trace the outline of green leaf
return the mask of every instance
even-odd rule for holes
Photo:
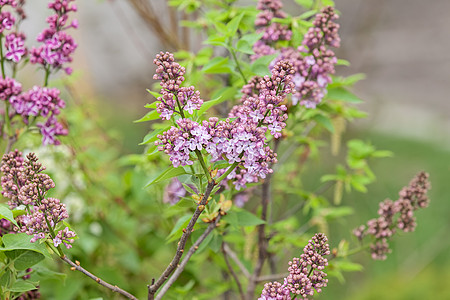
[[[360,264],[345,260],[338,260],[340,261],[336,261],[335,264],[336,268],[337,268],[342,271],[349,272],[361,271],[363,270],[363,266]]]
[[[146,114],[146,115],[139,119],[132,122],[137,123],[144,122],[158,119],[160,118],[160,114],[156,111],[158,110],[153,110],[147,113]]]
[[[14,262],[14,267],[18,270],[25,270],[31,267],[41,261],[45,258],[44,255],[38,252],[27,250],[19,249],[21,250],[5,251],[5,255]]]
[[[331,120],[323,115],[319,114],[318,114],[311,118],[314,120],[318,123],[324,127],[329,131],[332,133],[334,132],[334,128],[332,123]]]
[[[154,130],[146,135],[143,140],[139,145],[142,145],[154,142],[158,139],[157,135],[161,134],[169,129],[170,129],[171,125],[168,126],[160,129]]]
[[[250,68],[251,71],[255,74],[259,76],[261,76],[270,75],[270,71],[268,67],[268,65],[279,55],[277,54],[272,54],[274,55],[269,55],[263,56],[255,60],[252,64]]]
[[[245,13],[242,13],[230,20],[226,26],[227,32],[227,36],[229,37],[233,37],[236,33],[239,27],[239,25],[241,21],[244,14]]]
[[[352,215],[354,213],[354,209],[351,207],[342,206],[340,207],[334,207],[326,208],[321,211],[321,213],[327,220],[331,220],[339,218],[346,216]]]
[[[239,40],[236,45],[236,50],[243,53],[252,55],[254,52],[252,48],[252,44],[251,44],[247,41],[243,40]]]
[[[336,87],[338,88],[329,88],[328,91],[327,95],[327,99],[337,100],[345,102],[358,103],[362,103],[363,101],[355,95],[349,91],[341,87]]]
[[[254,226],[266,223],[265,221],[259,218],[253,214],[247,211],[243,210],[240,210],[235,212],[235,213],[237,217],[237,224],[235,225],[242,226]]]
[[[9,290],[13,292],[21,292],[21,293],[36,289],[37,287],[33,284],[31,282],[22,280],[19,280],[15,282]]]
[[[229,61],[228,57],[216,57],[211,60],[204,66],[202,70],[204,73],[211,74],[224,73],[228,73],[232,72],[231,66],[230,66],[228,61]]]
[[[185,228],[188,224],[189,223],[191,218],[192,218],[192,215],[187,215],[183,216],[179,219],[177,221],[171,232],[169,234],[167,238],[167,241],[168,243],[173,241],[181,237],[183,228]]]
[[[243,35],[240,39],[240,41],[244,41],[248,42],[248,44],[252,45],[256,43],[259,39],[260,40],[263,35],[262,31],[261,33],[254,33]]]
[[[19,233],[15,234],[7,234],[2,237],[4,247],[0,247],[0,251],[9,251],[13,250],[22,249],[34,251],[41,253],[47,257],[51,257],[48,252],[44,244],[38,242],[32,243],[30,241],[32,237],[24,233]]]
[[[204,102],[201,107],[199,111],[198,109],[198,114],[201,115],[210,108],[223,102],[228,99],[225,98],[220,96],[220,97],[217,98],[209,101]]]
[[[350,62],[346,60],[342,59],[338,59],[336,65],[350,66]]]
[[[183,186],[188,193],[192,194],[196,194],[196,192],[190,187],[186,184],[184,183],[182,183]]]
[[[311,9],[314,3],[314,0],[296,0],[294,1],[305,8],[310,9]]]
[[[186,174],[188,174],[183,167],[173,168],[175,167],[171,166],[164,171],[154,179],[149,182],[145,187],[148,187],[154,184],[162,181],[168,179],[181,175]]]
[[[157,99],[160,97],[162,97],[162,94],[152,91],[148,89],[147,90],[148,94],[149,93]],[[146,104],[145,107],[148,108],[156,108],[156,101],[150,104]]]
[[[18,226],[18,225],[15,220],[13,214],[13,212],[9,209],[8,205],[2,203],[1,205],[0,203],[0,219],[2,219],[3,218],[8,220],[16,226]]]
[[[226,37],[222,36],[215,35],[211,35],[205,42],[204,40],[204,44],[206,44],[214,46],[221,46],[228,49],[229,47],[229,46],[226,42]]]

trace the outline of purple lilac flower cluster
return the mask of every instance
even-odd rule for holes
[[[420,208],[424,208],[428,206],[429,200],[427,196],[427,192],[430,188],[430,184],[428,180],[429,176],[426,172],[419,172],[413,179],[408,186],[403,188],[399,193],[399,199],[395,202],[388,199],[380,203],[378,213],[379,217],[368,221],[367,226],[361,225],[352,232],[360,241],[366,236],[370,235],[375,239],[371,246],[371,254],[373,259],[385,260],[390,252],[389,246],[387,242],[396,232],[397,228],[405,232],[409,232],[414,231],[416,224],[414,215],[414,211]]]
[[[13,8],[17,16],[17,20],[10,11],[1,10],[0,14],[0,34],[5,37],[5,41],[4,45],[6,49],[5,54],[5,58],[10,61],[17,63],[24,57],[27,55],[28,51],[25,45],[25,37],[24,33],[17,31],[17,24],[26,17],[23,11],[22,6],[24,1],[19,1],[19,2],[12,0],[5,0],[0,2],[0,10],[8,6]],[[7,34],[6,31],[13,30],[14,28],[14,31]]]
[[[195,90],[194,86],[186,87],[181,86],[184,80],[185,68],[180,66],[177,62],[175,62],[173,54],[168,52],[164,53],[162,52],[156,56],[154,63],[157,67],[156,74],[152,77],[156,80],[160,80],[161,90],[162,97],[158,97],[157,110],[163,120],[170,120],[171,116],[175,112],[184,117],[184,110],[193,115],[193,110],[199,110],[204,101],[200,98],[200,92]]]
[[[340,40],[338,33],[339,25],[334,22],[339,18],[333,8],[329,6],[322,9],[320,13],[316,15],[313,25],[305,35],[301,46],[296,49],[290,47],[282,48],[278,50],[274,48],[276,40],[289,40],[291,35],[270,35],[271,37],[279,39],[267,39],[266,34],[255,44],[253,49],[256,54],[250,57],[254,60],[261,56],[279,53],[278,57],[273,61],[270,67],[273,67],[278,61],[287,60],[293,65],[295,73],[293,80],[296,92],[292,96],[292,101],[293,105],[299,104],[309,108],[315,108],[317,104],[321,102],[326,92],[326,87],[331,81],[330,75],[335,73],[334,65],[338,62],[335,53],[327,47],[340,47]],[[281,4],[279,1],[268,1],[273,4],[270,6],[266,4],[267,1],[261,0],[258,9],[262,10],[255,22],[255,26],[266,26],[264,30],[271,32],[268,27],[269,22],[264,22],[264,15],[271,15],[271,11],[277,11],[276,18],[285,18],[285,14],[280,12]]]
[[[15,150],[3,156],[0,170],[4,176],[1,177],[2,195],[9,200],[8,205],[13,209],[20,206],[24,206],[29,214],[23,215],[18,217],[18,221],[21,226],[17,230],[34,236],[30,242],[35,242],[39,239],[51,239],[55,247],[64,244],[67,248],[71,248],[75,235],[68,227],[57,231],[56,229],[59,223],[68,218],[68,214],[65,205],[55,198],[44,198],[49,189],[56,187],[53,181],[47,174],[41,173],[46,169],[42,165],[34,153],[31,153],[24,159],[21,152]]]
[[[289,262],[288,275],[284,280],[284,283],[274,282],[266,283],[259,299],[257,300],[284,300],[297,299],[291,297],[291,293],[295,297],[300,296],[303,300],[314,294],[314,290],[318,293],[322,292],[322,288],[327,286],[328,279],[326,279],[327,274],[323,270],[328,265],[328,261],[324,256],[330,255],[328,240],[323,233],[315,234],[303,250],[303,254],[299,258],[295,258]]]
[[[259,0],[256,8],[260,11],[255,21],[255,27],[257,28],[257,32],[263,33],[262,38],[253,45],[253,50],[255,54],[250,57],[254,60],[262,56],[274,54],[276,51],[273,47],[275,42],[283,40],[290,40],[293,32],[285,25],[276,22],[272,22],[272,19],[277,18],[281,19],[286,18],[287,14],[280,9],[283,7],[281,0]]]
[[[30,118],[34,118],[40,116],[44,118],[44,122],[36,123],[43,137],[43,144],[53,144],[57,145],[61,142],[55,138],[59,135],[67,135],[68,131],[62,124],[57,121],[57,117],[60,113],[60,109],[65,108],[65,102],[59,97],[60,93],[59,89],[35,86],[30,90],[21,94],[21,84],[11,79],[7,78],[5,79],[0,79],[0,99],[9,101],[14,111],[10,117],[11,118],[15,115],[20,115],[25,124],[29,124]]]
[[[330,75],[335,73],[334,65],[338,62],[335,54],[328,46],[335,47],[339,47],[340,39],[338,35],[339,25],[334,22],[338,17],[333,8],[328,6],[322,9],[320,13],[316,15],[313,25],[305,35],[301,46],[296,49],[290,48],[284,48],[280,50],[280,55],[276,58],[274,62],[281,60],[288,60],[293,64],[295,72],[294,79],[296,92],[292,97],[292,102],[295,106],[298,103],[308,108],[315,108],[317,104],[321,102],[326,92],[326,87],[331,81]]]
[[[76,5],[72,3],[75,0],[55,0],[47,5],[48,7],[54,11],[54,14],[48,17],[47,20],[49,27],[45,29],[38,35],[37,39],[42,45],[37,48],[33,47],[30,52],[30,62],[33,64],[41,64],[46,70],[50,71],[50,69],[55,70],[63,69],[68,74],[72,74],[72,69],[63,65],[72,61],[72,55],[77,47],[74,39],[65,31],[70,28],[78,28],[78,23],[75,18],[71,23],[68,23],[70,12],[75,12],[77,9]]]
[[[183,108],[187,102],[182,103],[174,94],[181,89],[180,85],[183,80],[184,69],[177,64],[170,53],[160,53],[154,63],[158,66],[155,78],[160,79],[163,87],[164,96],[157,99],[162,102],[156,104],[163,119],[167,119],[168,111],[178,113],[183,117],[175,121],[177,126],[172,126],[169,130],[158,136],[160,140],[156,142],[160,150],[168,154],[174,167],[192,165],[193,161],[190,156],[190,152],[204,150],[211,155],[211,160],[216,161],[226,159],[230,164],[238,163],[238,168],[228,175],[227,179],[232,179],[237,189],[244,187],[246,183],[254,182],[272,172],[268,164],[276,161],[276,154],[267,146],[265,134],[268,128],[274,137],[279,137],[281,129],[284,128],[287,116],[284,112],[288,109],[282,104],[287,94],[292,93],[292,66],[285,62],[279,62],[273,69],[271,77],[267,76],[260,81],[261,88],[259,94],[255,97],[247,97],[240,106],[235,107],[230,115],[234,120],[229,119],[223,120],[213,117],[200,123],[184,117]],[[170,104],[169,100],[176,103]],[[179,107],[178,112],[175,106]]]

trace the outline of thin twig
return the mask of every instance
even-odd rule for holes
[[[81,272],[95,281],[99,284],[113,291],[123,295],[124,296],[130,299],[137,300],[139,299],[135,297],[135,296],[128,292],[120,288],[116,285],[112,285],[108,283],[96,276],[91,273],[82,267],[80,265],[78,261],[74,262],[73,262],[64,255],[65,256],[60,256],[61,259],[68,264],[72,266],[71,270],[77,270]]]
[[[273,281],[285,278],[288,276],[288,273],[283,273],[285,274],[273,274],[261,276],[256,279],[256,280],[258,283],[263,282]]]
[[[250,278],[251,276],[249,272],[239,259],[234,251],[229,247],[227,243],[223,243],[223,249],[226,253],[236,264],[244,275],[245,277]]]
[[[148,299],[150,300],[154,299],[154,296],[156,292],[164,283],[169,277],[172,272],[176,269],[181,258],[184,252],[184,250],[187,240],[192,232],[197,220],[200,216],[209,197],[211,192],[215,185],[214,181],[208,183],[205,193],[202,199],[196,209],[187,227],[183,231],[183,233],[179,241],[176,253],[174,257],[165,270],[157,280],[152,284],[148,286]]]
[[[212,231],[212,230],[216,228],[222,216],[219,211],[219,213],[214,222],[211,222],[207,228],[203,233],[194,243],[190,248],[186,254],[183,260],[179,265],[171,277],[164,286],[155,298],[157,300],[161,300],[164,295],[174,283],[184,270],[188,262],[192,256],[198,249],[200,245],[205,239]]]
[[[237,275],[234,271],[229,261],[228,256],[225,250],[224,249],[224,242],[222,245],[222,251],[224,258],[226,264],[229,272],[234,279],[238,287],[239,293],[242,300],[246,299],[245,298],[241,283],[238,276]]]

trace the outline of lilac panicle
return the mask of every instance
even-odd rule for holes
[[[230,164],[237,163],[239,167],[226,178],[232,179],[237,189],[244,187],[246,183],[254,182],[272,172],[269,165],[276,161],[276,155],[267,145],[266,130],[276,138],[280,137],[287,118],[286,107],[283,103],[287,94],[292,93],[292,66],[286,62],[280,62],[272,69],[272,75],[260,79],[258,94],[243,99],[242,104],[233,108],[229,119],[223,120],[213,117],[200,123],[184,117],[183,112],[186,108],[188,101],[192,102],[195,110],[203,101],[198,97],[193,97],[197,93],[193,87],[189,88],[191,93],[184,96],[185,91],[180,85],[184,79],[184,68],[174,61],[173,55],[169,53],[159,53],[154,61],[157,66],[157,70],[154,78],[161,80],[162,92],[163,96],[158,98],[157,108],[163,119],[168,119],[175,112],[182,116],[169,130],[158,136],[159,140],[156,144],[159,150],[168,154],[174,167],[192,165],[191,152],[203,150],[210,154],[212,161],[227,160]]]
[[[395,234],[397,229],[407,232],[415,231],[416,223],[414,215],[414,211],[418,209],[427,207],[429,203],[427,193],[430,188],[430,184],[428,180],[429,176],[426,172],[419,172],[413,179],[408,186],[403,188],[399,193],[399,200],[393,201],[388,199],[380,203],[378,213],[379,217],[368,221],[367,226],[361,225],[352,232],[361,242],[364,237],[371,235],[373,239],[371,246],[371,254],[373,259],[384,260],[387,258],[387,254],[391,252],[389,248],[388,241]]]
[[[54,14],[48,17],[47,20],[49,27],[45,29],[38,35],[37,40],[38,42],[43,43],[37,48],[33,47],[30,52],[30,62],[33,64],[41,64],[48,71],[52,70],[56,71],[62,68],[68,74],[72,74],[72,69],[65,66],[72,61],[72,56],[77,46],[74,39],[65,31],[70,28],[77,28],[79,23],[75,20],[68,24],[69,13],[78,11],[76,5],[72,3],[75,0],[55,0],[47,4],[49,8],[54,11]]]
[[[154,64],[157,66],[156,73],[153,77],[156,80],[160,80],[161,90],[162,97],[158,97],[157,110],[163,120],[169,120],[174,112],[184,116],[184,111],[190,112],[188,113],[193,115],[193,110],[199,110],[204,101],[200,98],[200,92],[195,90],[194,86],[186,87],[181,86],[184,80],[185,69],[176,62],[172,53],[166,52],[167,53],[160,52],[154,60]]]
[[[286,14],[280,11],[282,6],[280,1],[274,1],[260,0],[258,4],[258,9],[261,10],[255,22],[255,26],[265,33],[260,40],[256,42],[253,48],[255,54],[251,56],[251,61],[263,56],[279,53],[278,57],[270,64],[271,69],[277,62],[284,60],[288,60],[293,66],[295,73],[293,77],[296,92],[292,96],[292,101],[293,105],[299,104],[308,108],[315,108],[317,104],[321,102],[326,93],[326,87],[331,81],[330,75],[335,73],[334,65],[338,62],[334,52],[328,47],[339,47],[340,41],[338,34],[339,25],[334,22],[339,18],[331,6],[324,7],[316,16],[312,26],[305,35],[301,46],[296,49],[289,47],[276,49],[276,41],[285,40],[290,40],[290,35],[290,31],[285,26],[278,23],[269,23],[273,17],[280,18],[285,18]],[[289,34],[283,34],[284,31],[289,33]],[[275,30],[273,26],[280,29]]]
[[[25,124],[29,124],[29,117],[40,117],[44,118],[45,122],[38,122],[37,126],[40,130],[43,140],[43,144],[53,144],[57,145],[61,142],[55,138],[61,135],[67,135],[68,131],[62,124],[57,121],[57,117],[65,106],[65,102],[60,97],[60,91],[55,88],[51,88],[35,86],[32,89],[19,95],[14,95],[9,97],[9,101],[16,114],[21,116]]]
[[[275,52],[274,45],[277,41],[290,40],[293,32],[285,25],[271,21],[274,18],[282,19],[287,17],[286,13],[281,10],[283,6],[281,0],[259,0],[257,6],[259,12],[255,21],[255,27],[257,28],[257,32],[263,33],[261,39],[253,45],[253,50],[255,54],[250,57],[254,60],[262,56],[276,53]]]
[[[327,275],[324,271],[325,267],[328,266],[328,261],[324,256],[330,255],[328,240],[324,234],[319,233],[314,236],[304,248],[300,258],[294,258],[289,262],[288,275],[284,280],[283,284],[276,282],[266,283],[260,297],[258,300],[277,300],[292,299],[297,296],[306,299],[310,296],[313,296],[314,292],[320,293],[323,287],[327,286],[328,279],[326,279]]]
[[[20,151],[16,150],[3,156],[0,170],[2,174],[1,180],[2,194],[5,198],[10,199],[8,203],[11,209],[21,206],[26,207],[27,214],[18,217],[18,222],[20,226],[17,230],[33,236],[30,242],[35,242],[39,239],[51,239],[57,248],[61,243],[70,248],[76,234],[67,227],[56,232],[57,225],[69,217],[65,205],[58,199],[45,196],[50,189],[55,187],[53,180],[46,174],[42,172],[46,169],[38,160],[37,156],[33,153],[28,154],[24,160]]]

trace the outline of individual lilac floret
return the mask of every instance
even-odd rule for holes
[[[298,258],[294,258],[289,262],[288,275],[284,280],[283,284],[277,282],[265,284],[261,297],[257,300],[280,299],[292,299],[297,296],[306,299],[314,294],[314,291],[320,293],[323,287],[327,286],[328,279],[326,279],[327,274],[323,271],[328,264],[328,260],[324,256],[330,255],[328,240],[323,233],[315,234],[303,250],[303,254]]]
[[[46,169],[42,165],[34,153],[29,153],[24,161],[21,152],[15,150],[3,156],[0,169],[2,173],[1,182],[3,196],[10,200],[8,203],[11,209],[24,205],[28,214],[18,217],[20,226],[17,230],[33,236],[30,242],[35,242],[39,239],[51,239],[56,247],[62,243],[68,248],[70,248],[75,234],[67,228],[58,231],[56,229],[59,223],[68,218],[68,214],[65,205],[55,198],[46,197],[48,190],[55,187],[53,180],[46,174],[42,172]]]
[[[175,62],[173,54],[168,52],[164,53],[160,52],[154,60],[154,64],[157,66],[156,73],[153,77],[156,80],[160,80],[161,90],[162,97],[158,97],[157,110],[163,120],[169,120],[174,112],[178,113],[179,115],[184,116],[184,111],[190,112],[188,114],[193,114],[194,110],[199,110],[204,102],[200,97],[200,92],[195,90],[195,86],[185,87],[180,87],[184,80],[185,69]]]
[[[32,48],[30,52],[30,62],[34,64],[42,64],[47,71],[51,69],[55,70],[63,69],[69,75],[73,70],[69,67],[63,67],[68,63],[72,61],[72,55],[77,47],[77,45],[74,40],[65,30],[78,27],[77,21],[75,20],[68,24],[69,13],[77,10],[76,6],[71,3],[75,0],[56,0],[49,3],[48,7],[56,13],[47,18],[47,23],[49,24],[49,28],[44,29],[37,37],[37,41],[43,44],[37,48]]]
[[[21,60],[22,57],[26,55],[27,51],[26,47],[25,46],[25,38],[24,34],[15,33],[11,33],[5,37],[5,47],[6,49],[5,58],[14,62],[17,63]]]
[[[416,220],[414,216],[414,211],[420,208],[424,208],[428,206],[429,200],[427,196],[427,192],[430,188],[430,184],[428,180],[429,175],[425,172],[421,172],[410,182],[409,186],[403,188],[399,193],[399,199],[395,202],[388,199],[380,203],[378,212],[379,218],[368,220],[367,227],[362,225],[352,232],[361,242],[364,237],[369,235],[373,237],[374,241],[371,245],[371,254],[373,259],[378,259],[383,260],[387,258],[386,254],[390,252],[388,241],[396,232],[396,228],[406,232],[414,231],[416,224]]]
[[[6,11],[2,11],[0,14],[0,33],[2,33],[6,30],[10,30],[14,25],[15,23],[15,19],[10,12]]]

